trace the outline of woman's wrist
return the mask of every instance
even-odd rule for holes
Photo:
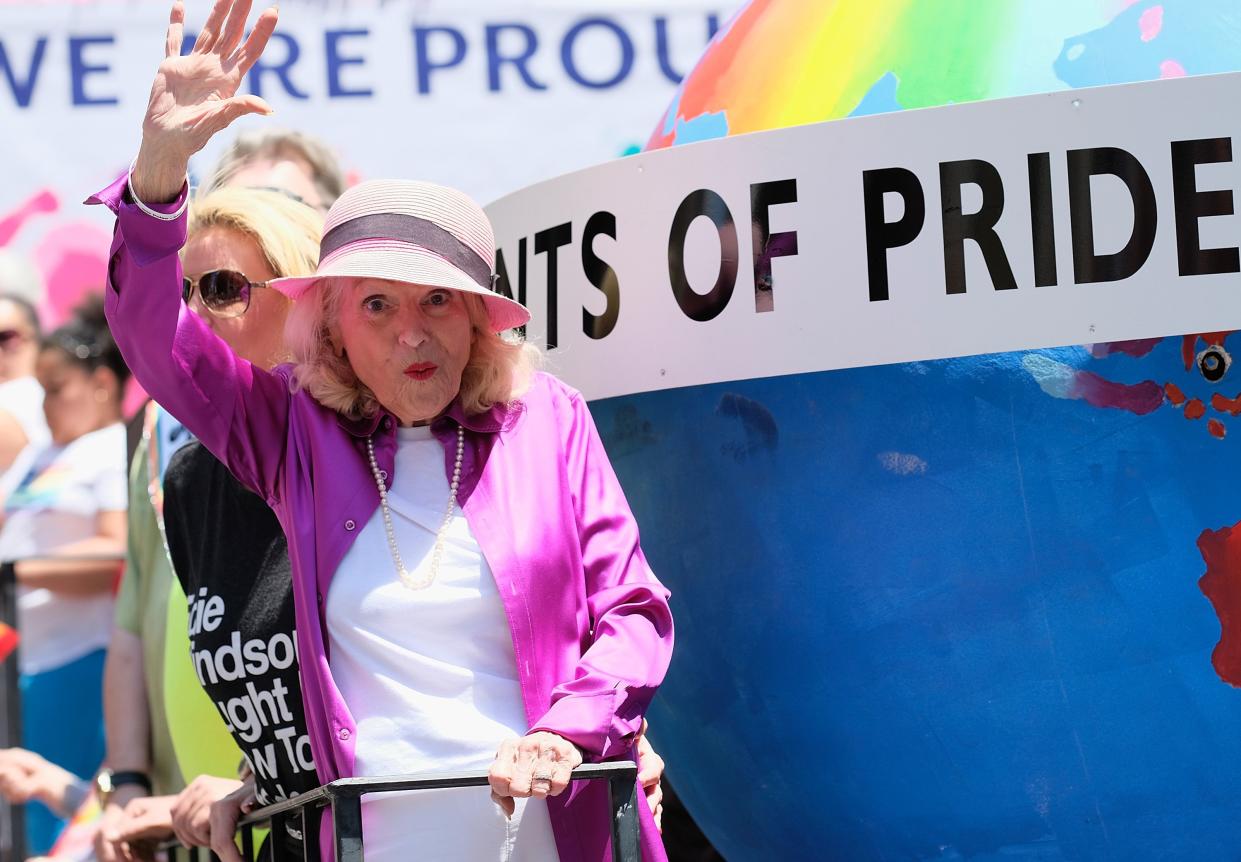
[[[71,816],[91,790],[90,785],[66,770],[49,762],[47,771],[34,795],[49,808],[64,816]]]
[[[187,179],[188,159],[167,152],[167,148],[151,148],[144,139],[130,174],[130,183],[133,194],[144,203],[150,205],[171,203],[177,199]]]

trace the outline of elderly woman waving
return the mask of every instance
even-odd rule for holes
[[[94,197],[117,213],[106,308],[117,340],[140,382],[275,511],[287,535],[294,582],[297,639],[312,757],[320,779],[441,769],[490,768],[492,794],[466,790],[378,798],[363,806],[367,860],[439,859],[603,860],[610,840],[604,787],[568,784],[569,772],[584,760],[627,756],[670,658],[673,632],[666,594],[643,558],[635,524],[580,394],[535,368],[538,351],[505,333],[530,318],[524,307],[492,291],[494,240],[485,213],[462,193],[429,183],[382,181],[361,184],[343,195],[328,214],[315,275],[242,285],[213,272],[184,284],[177,252],[184,243],[187,159],[235,117],[269,110],[258,97],[235,95],[240,80],[260,55],[277,21],[274,8],[263,12],[246,38],[249,0],[217,0],[189,55],[180,56],[184,9],[173,6],[164,59],[153,86],[138,157],[130,173]],[[287,331],[295,362],[267,372],[236,357],[184,303],[196,290],[215,303],[214,293],[275,289],[295,299]],[[648,808],[639,805],[645,859],[665,858]],[[259,691],[258,714],[279,704]],[[233,847],[212,837],[216,851],[231,859]]]

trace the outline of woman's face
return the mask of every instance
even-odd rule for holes
[[[70,359],[63,350],[54,347],[41,350],[36,360],[35,375],[44,392],[44,413],[53,442],[58,445],[65,445],[85,434],[98,429],[119,418],[119,389],[115,376],[105,368],[91,370]]]
[[[25,313],[16,303],[0,300],[0,383],[32,375],[38,351],[38,346],[35,334]]]
[[[452,290],[366,278],[342,284],[332,349],[343,351],[358,379],[370,389],[380,403],[404,425],[427,423],[444,411],[459,393],[462,375],[470,357],[473,330],[464,293]]]
[[[237,355],[262,368],[269,369],[284,361],[287,356],[284,340],[284,325],[291,302],[277,291],[269,288],[252,289],[248,310],[239,317],[226,318],[218,317],[203,307],[199,291],[195,290],[188,305]],[[183,269],[185,276],[196,282],[204,273],[225,269],[241,272],[250,282],[264,282],[276,277],[256,241],[245,233],[227,228],[212,227],[197,232],[189,238],[183,256]]]

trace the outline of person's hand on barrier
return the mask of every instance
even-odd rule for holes
[[[246,862],[239,853],[235,841],[237,824],[243,814],[248,813],[257,806],[254,781],[252,776],[243,781],[238,788],[213,804],[210,811],[211,848],[222,862]]]
[[[104,825],[99,832],[113,855],[109,858],[99,853],[100,862],[111,862],[114,858],[118,862],[153,862],[160,844],[172,838],[171,808],[178,797],[172,795],[157,797],[138,795],[125,804],[119,816]]]
[[[125,810],[130,803],[147,795],[145,789],[139,785],[127,784],[116,789],[111,795],[102,813],[99,827],[95,835],[95,854],[98,862],[126,862],[127,858],[123,851],[113,839],[116,835],[116,827],[124,819]]]
[[[246,114],[270,114],[273,109],[256,95],[236,95],[243,78],[263,52],[278,19],[275,7],[261,13],[247,38],[244,33],[253,0],[216,0],[189,55],[181,56],[185,14],[184,4],[178,0],[172,6],[165,44],[165,58],[157,70],[142,128],[142,141],[131,179],[135,195],[146,204],[174,201],[183,184],[190,156],[202,149],[212,136]]]
[[[212,806],[244,785],[239,780],[200,775],[192,781],[176,799],[172,807],[172,825],[177,839],[186,847],[212,846]]]
[[[13,804],[23,804],[31,800],[40,801],[58,813],[64,813],[67,795],[79,781],[76,776],[33,752],[20,748],[0,749],[0,795]]]
[[[637,780],[643,788],[647,802],[652,812],[657,828],[662,832],[663,790],[661,781],[665,766],[663,758],[656,753],[647,736],[647,723],[644,719],[636,744],[638,771]]]
[[[583,763],[582,754],[574,744],[556,734],[540,731],[521,738],[515,738],[502,742],[489,772],[489,780],[492,798],[509,817],[515,812],[514,798],[557,796],[569,786],[571,771]]]

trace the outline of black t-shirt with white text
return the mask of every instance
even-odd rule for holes
[[[257,800],[264,806],[318,787],[302,701],[297,654],[291,573],[286,540],[277,518],[262,498],[247,489],[197,440],[186,445],[171,457],[164,479],[164,514],[166,535],[173,566],[188,603],[191,656],[198,679],[220,713],[255,775]]]

